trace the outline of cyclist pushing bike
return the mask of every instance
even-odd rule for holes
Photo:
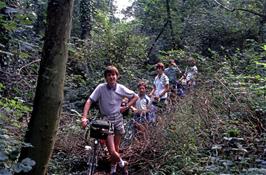
[[[138,98],[137,94],[123,85],[116,82],[119,76],[118,69],[114,66],[107,66],[104,72],[104,76],[106,81],[106,83],[99,84],[87,100],[83,110],[82,123],[82,127],[85,128],[88,122],[87,116],[89,109],[90,111],[91,104],[97,102],[99,105],[101,116],[104,119],[112,123],[114,127],[114,134],[107,136],[106,143],[108,151],[111,156],[111,175],[115,175],[116,171],[117,163],[122,169],[122,173],[126,175],[128,174],[127,167],[127,162],[122,159],[119,153],[119,149],[121,137],[125,132],[123,121],[123,117],[121,113],[127,110],[130,106],[134,104]],[[124,97],[130,99],[127,106],[121,106],[121,102]]]

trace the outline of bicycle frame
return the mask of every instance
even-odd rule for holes
[[[86,150],[92,151],[90,155],[87,163],[88,167],[87,171],[87,175],[93,175],[95,172],[98,165],[98,158],[100,151],[99,147],[100,145],[104,145],[105,144],[101,143],[101,140],[105,140],[106,139],[95,138],[94,137],[92,141],[93,145],[92,143],[92,148]],[[90,129],[91,128],[88,128],[85,135],[85,139],[87,139],[89,135]],[[113,133],[113,127],[111,124],[111,128],[109,130],[108,135]],[[89,126],[91,127],[90,124]]]

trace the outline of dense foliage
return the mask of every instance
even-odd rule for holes
[[[154,142],[145,143],[142,153],[133,152],[131,159],[135,160],[138,154],[138,164],[134,164],[129,168],[141,174],[148,168],[151,174],[204,174],[230,173],[263,174],[265,170],[266,154],[265,150],[266,140],[265,134],[266,120],[266,49],[265,36],[266,2],[262,0],[232,1],[218,1],[214,0],[200,1],[171,0],[167,1],[147,0],[137,0],[123,12],[128,16],[133,16],[134,20],[128,21],[115,18],[114,13],[115,7],[112,1],[104,1],[92,0],[89,7],[91,18],[89,38],[81,39],[80,2],[76,0],[75,5],[71,38],[69,42],[69,56],[65,88],[64,112],[52,161],[50,163],[50,171],[55,174],[74,173],[84,170],[85,159],[82,146],[84,142],[78,116],[74,115],[70,109],[74,109],[81,113],[84,102],[97,84],[104,81],[102,71],[107,64],[114,64],[119,68],[121,75],[119,81],[135,90],[137,81],[144,78],[151,85],[154,75],[153,63],[160,60],[167,65],[169,59],[175,59],[182,70],[186,69],[188,56],[192,56],[196,59],[200,74],[198,86],[194,93],[173,106],[173,110],[168,114],[162,112],[162,116],[171,116],[172,121],[164,125],[156,132],[149,136]],[[28,170],[34,163],[30,160],[20,163],[16,162],[21,146],[30,146],[22,141],[30,116],[37,81],[41,50],[44,35],[47,0],[34,1],[28,0],[7,1],[0,1],[1,14],[0,19],[0,131],[0,174],[6,174],[17,171]],[[167,8],[166,1],[170,6],[170,17]],[[135,144],[135,150],[140,148]],[[158,144],[162,140],[164,144]],[[152,53],[148,54],[151,49]]]

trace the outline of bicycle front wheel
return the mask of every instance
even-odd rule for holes
[[[88,166],[87,175],[93,175],[95,173],[96,167],[97,166],[96,163],[96,157],[90,157],[88,162]]]
[[[98,149],[97,151],[98,147],[98,144],[96,144],[95,143],[94,148],[92,155],[89,157],[88,164],[87,162],[88,166],[87,175],[93,175],[95,173],[97,165],[98,159]]]

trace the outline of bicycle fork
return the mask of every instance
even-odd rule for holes
[[[90,157],[88,163],[87,161],[88,169],[88,174],[86,175],[93,175],[93,174],[95,171],[97,166],[99,165],[97,165],[98,159],[97,161],[98,157],[97,153],[99,142],[96,138],[94,141],[94,145],[92,155]]]

